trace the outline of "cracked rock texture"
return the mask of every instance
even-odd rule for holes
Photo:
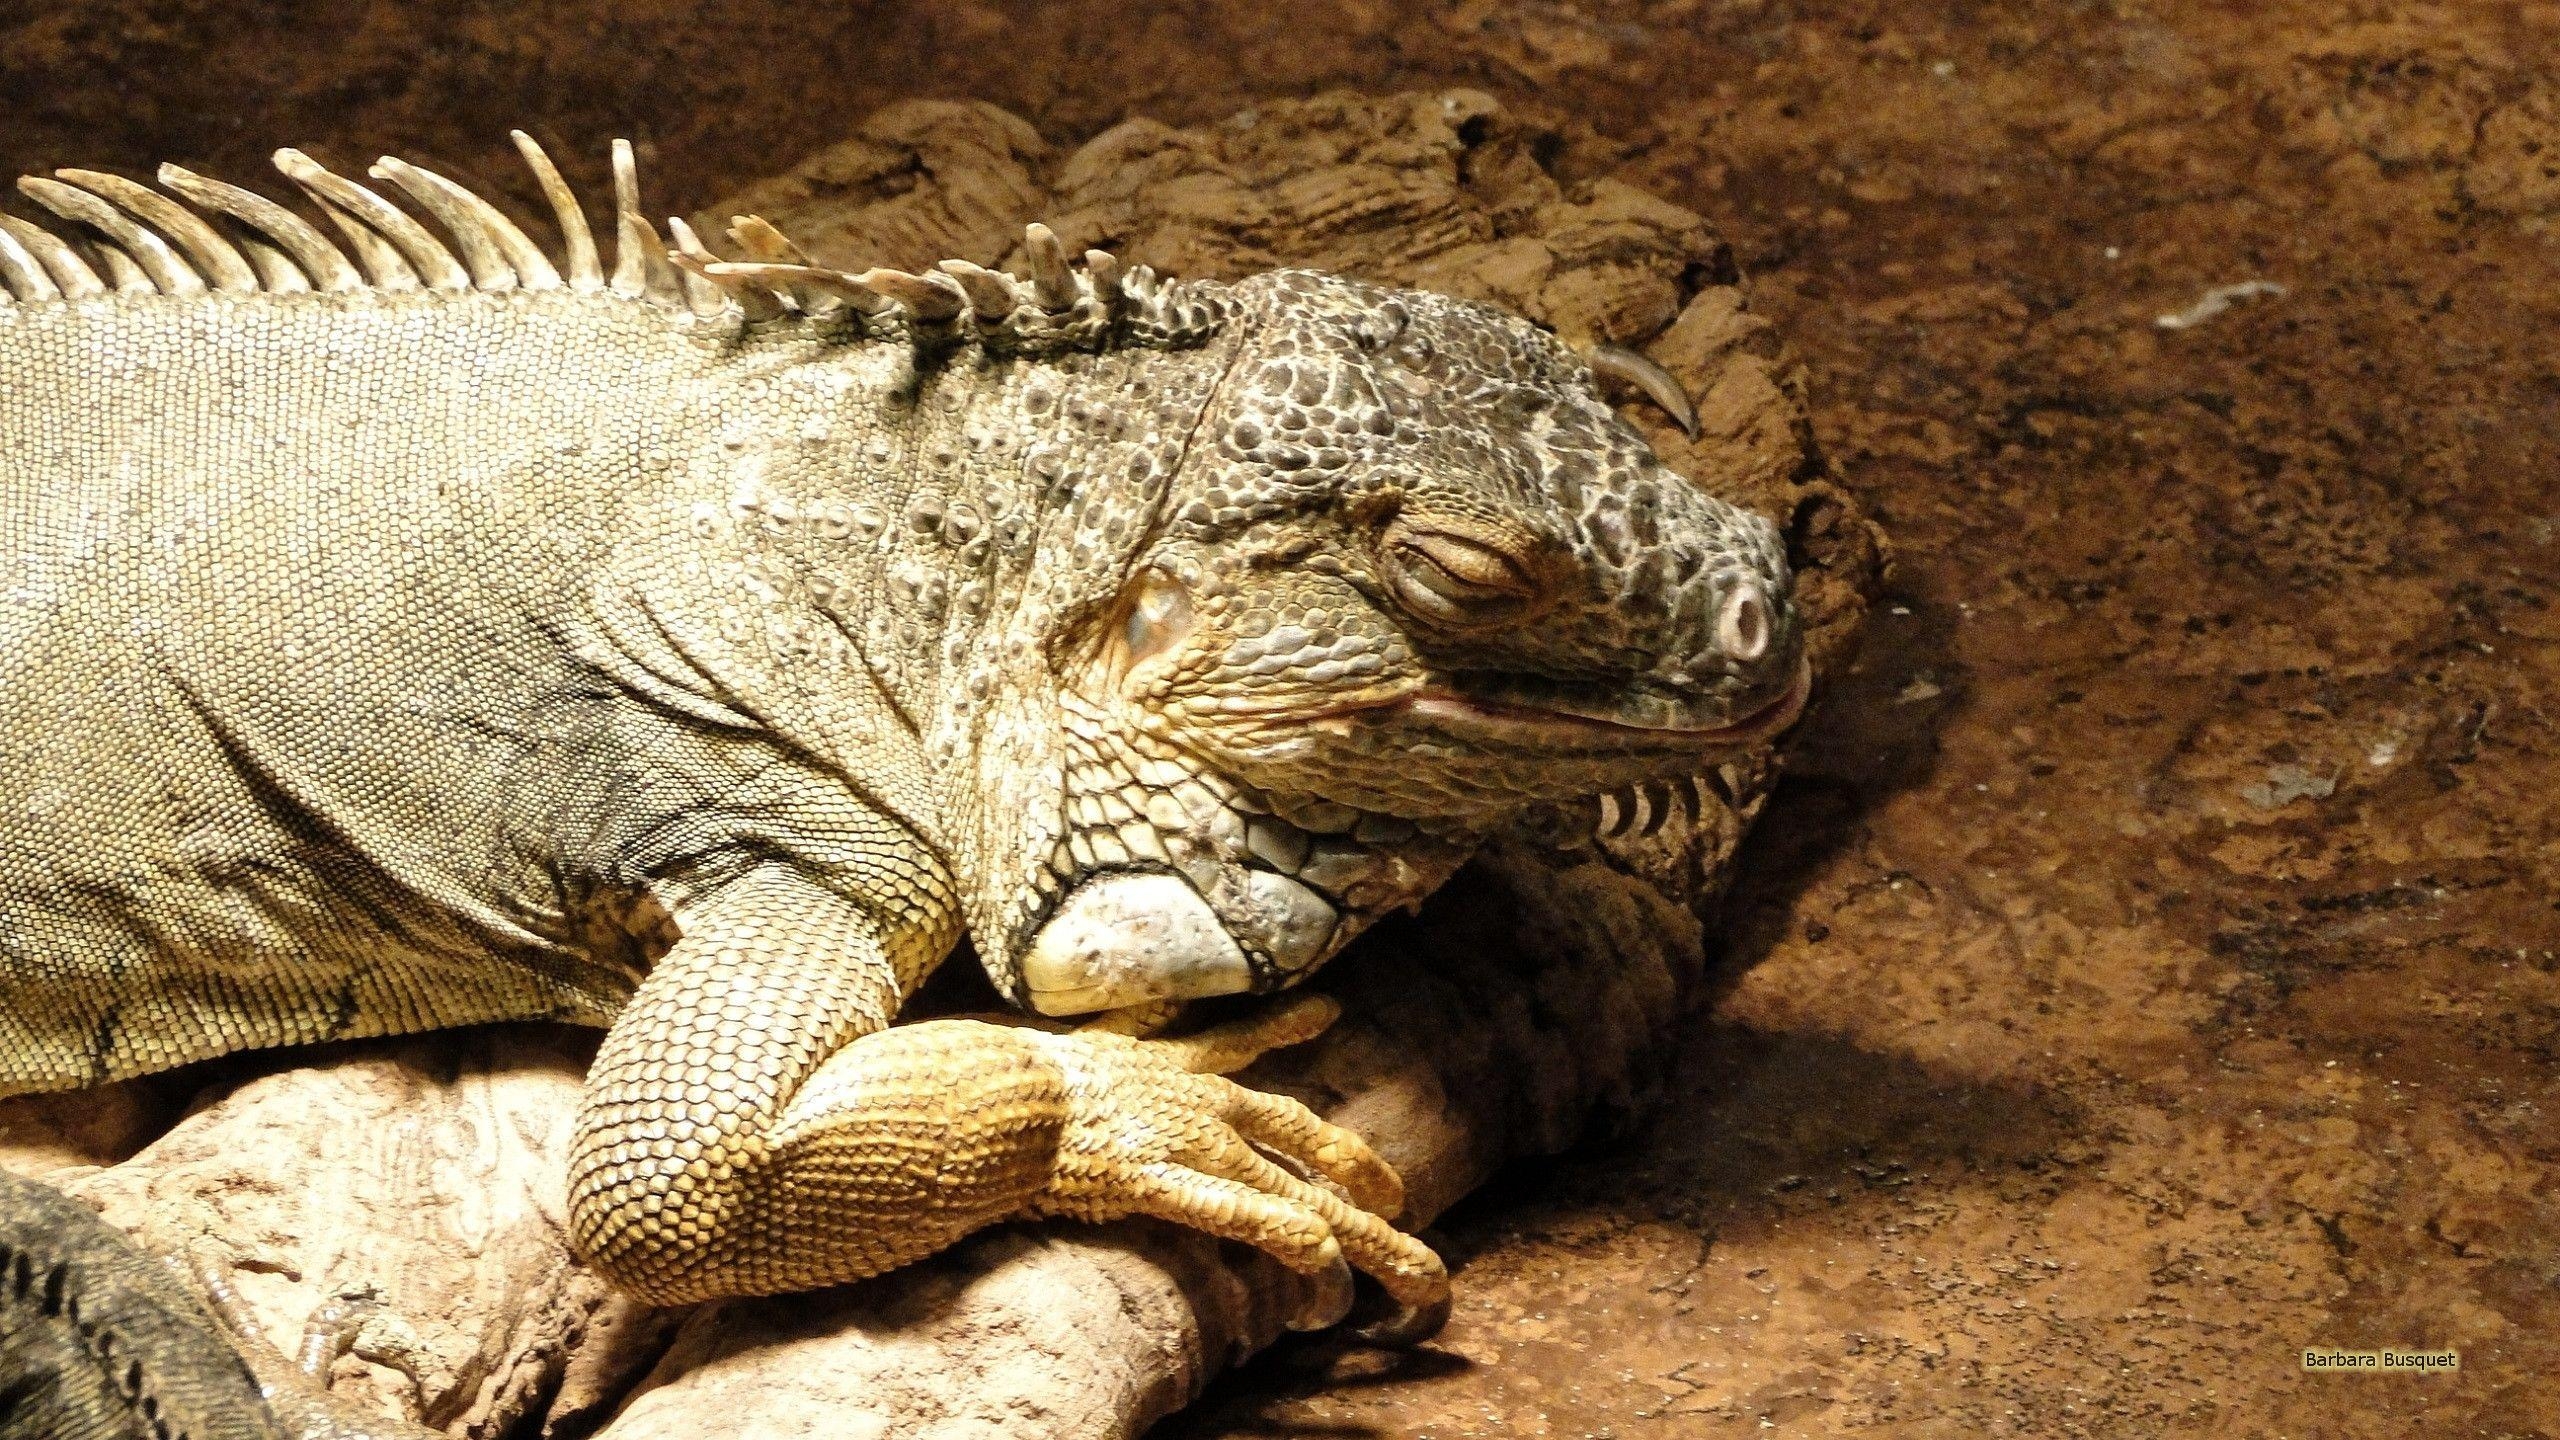
[[[399,146],[506,175],[504,123],[580,141],[636,127],[670,209],[686,213],[856,134],[857,118],[917,96],[1000,104],[1037,132],[992,156],[1047,184],[1060,158],[1136,114],[1180,131],[1331,88],[1483,92],[1540,135],[1531,157],[1569,184],[1615,180],[1708,220],[1805,368],[1814,435],[1899,541],[1896,585],[1744,852],[1716,994],[1658,1122],[1625,1145],[1511,1175],[1440,1222],[1460,1269],[1460,1309],[1435,1351],[1399,1360],[1294,1340],[1159,1434],[1417,1436],[2560,1436],[2560,1219],[2553,1033],[2560,1018],[2560,733],[2555,733],[2560,334],[2560,11],[2546,3],[1902,6],[1832,0],[1217,4],[681,5],[305,4],[282,31],[263,8],[156,0],[33,1],[0,18],[0,150],[19,165],[185,161],[241,176],[282,138],[327,139],[343,159]],[[2459,1346],[2463,1372],[2415,1380],[2303,1374],[2304,1344]],[[934,172],[891,135],[840,164],[883,202]],[[1694,302],[1650,353],[1751,344]],[[2155,321],[2252,279],[2283,286],[2179,331]],[[99,1144],[148,1108],[83,1117]],[[1747,423],[1750,380],[1707,407]],[[1104,176],[1085,213],[1114,224]]]

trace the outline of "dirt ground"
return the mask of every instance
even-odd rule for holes
[[[1223,1386],[1169,1437],[1954,1435],[2560,1436],[2560,1097],[2553,1080],[2560,997],[2560,615],[2560,357],[2560,6],[1618,3],[793,6],[44,2],[0,14],[0,155],[17,167],[186,160],[246,175],[282,140],[498,164],[509,123],[565,138],[638,130],[678,211],[828,143],[877,105],[918,94],[990,99],[1071,143],[1130,113],[1192,123],[1314,88],[1475,85],[1583,136],[1569,159],[1710,215],[1809,369],[1822,443],[1899,542],[1895,589],[1752,844],[1718,1003],[1703,1018],[1676,1102],[1638,1142],[1521,1173],[1444,1223],[1463,1298],[1438,1348],[1399,1359],[1303,1341]],[[2459,1348],[2461,1373],[2415,1377],[2304,1374],[2304,1346]]]

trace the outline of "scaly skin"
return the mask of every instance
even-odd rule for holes
[[[205,1440],[283,1440],[285,1434],[260,1396],[258,1383],[240,1357],[213,1340],[212,1318],[178,1280],[82,1205],[46,1186],[0,1171],[0,1440],[147,1440],[157,1432]]]
[[[1241,1030],[1190,1043],[968,1019],[892,1028],[898,1007],[965,932],[1007,998],[1055,1016],[1294,986],[1380,913],[1418,901],[1522,805],[1694,772],[1792,720],[1804,680],[1773,531],[1664,470],[1551,336],[1486,308],[1302,272],[1187,286],[1065,261],[1036,229],[1029,283],[960,265],[932,276],[811,271],[747,226],[754,263],[715,263],[680,231],[683,283],[626,197],[612,285],[569,230],[564,265],[399,165],[382,167],[454,235],[453,245],[287,151],[288,172],[337,209],[348,254],[180,174],[168,183],[264,228],[267,249],[196,232],[94,176],[80,182],[124,207],[30,192],[93,233],[87,266],[23,226],[0,249],[0,549],[11,569],[0,634],[0,1093],[89,1085],[243,1048],[536,1016],[606,1025],[570,1163],[570,1227],[591,1263],[656,1302],[793,1290],[877,1274],[1007,1217],[1154,1215],[1256,1245],[1305,1272],[1368,1271],[1425,1327],[1448,1297],[1439,1260],[1391,1226],[1400,1186],[1359,1138],[1212,1074],[1322,1023],[1322,1004],[1285,1004]]]
[[[245,1307],[217,1279],[211,1312],[173,1268],[147,1255],[86,1207],[44,1184],[0,1170],[0,1440],[433,1440],[440,1432],[356,1411],[329,1396],[324,1375],[347,1337],[316,1324],[304,1366],[288,1361],[251,1327]],[[238,1352],[223,1339],[225,1324],[237,1335]]]

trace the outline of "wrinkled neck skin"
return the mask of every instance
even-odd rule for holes
[[[1012,1000],[1031,1003],[1018,962],[1067,895],[1098,876],[1141,875],[1203,898],[1263,990],[1290,984],[1384,911],[1418,901],[1460,864],[1475,842],[1312,797],[1263,794],[1217,772],[1119,694],[1110,638],[1125,621],[1137,561],[1165,525],[1165,495],[1241,341],[1225,333],[1189,349],[1134,346],[1027,357],[991,356],[971,345],[922,355],[903,341],[856,342],[795,319],[709,343],[719,355],[678,433],[690,436],[669,502],[684,512],[660,553],[623,556],[596,607],[620,682],[701,723],[764,734],[807,756],[909,829],[958,880],[964,919],[991,978]]]

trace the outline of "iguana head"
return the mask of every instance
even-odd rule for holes
[[[1096,607],[1060,665],[1065,738],[1063,824],[1012,933],[980,946],[1000,987],[1035,1009],[1060,1014],[1293,984],[1380,913],[1420,901],[1499,821],[1531,804],[1699,772],[1736,749],[1766,743],[1801,710],[1807,680],[1782,544],[1774,527],[1668,471],[1598,393],[1590,366],[1544,330],[1484,306],[1304,272],[1277,272],[1222,290],[1224,375],[1200,412],[1113,597]]]

